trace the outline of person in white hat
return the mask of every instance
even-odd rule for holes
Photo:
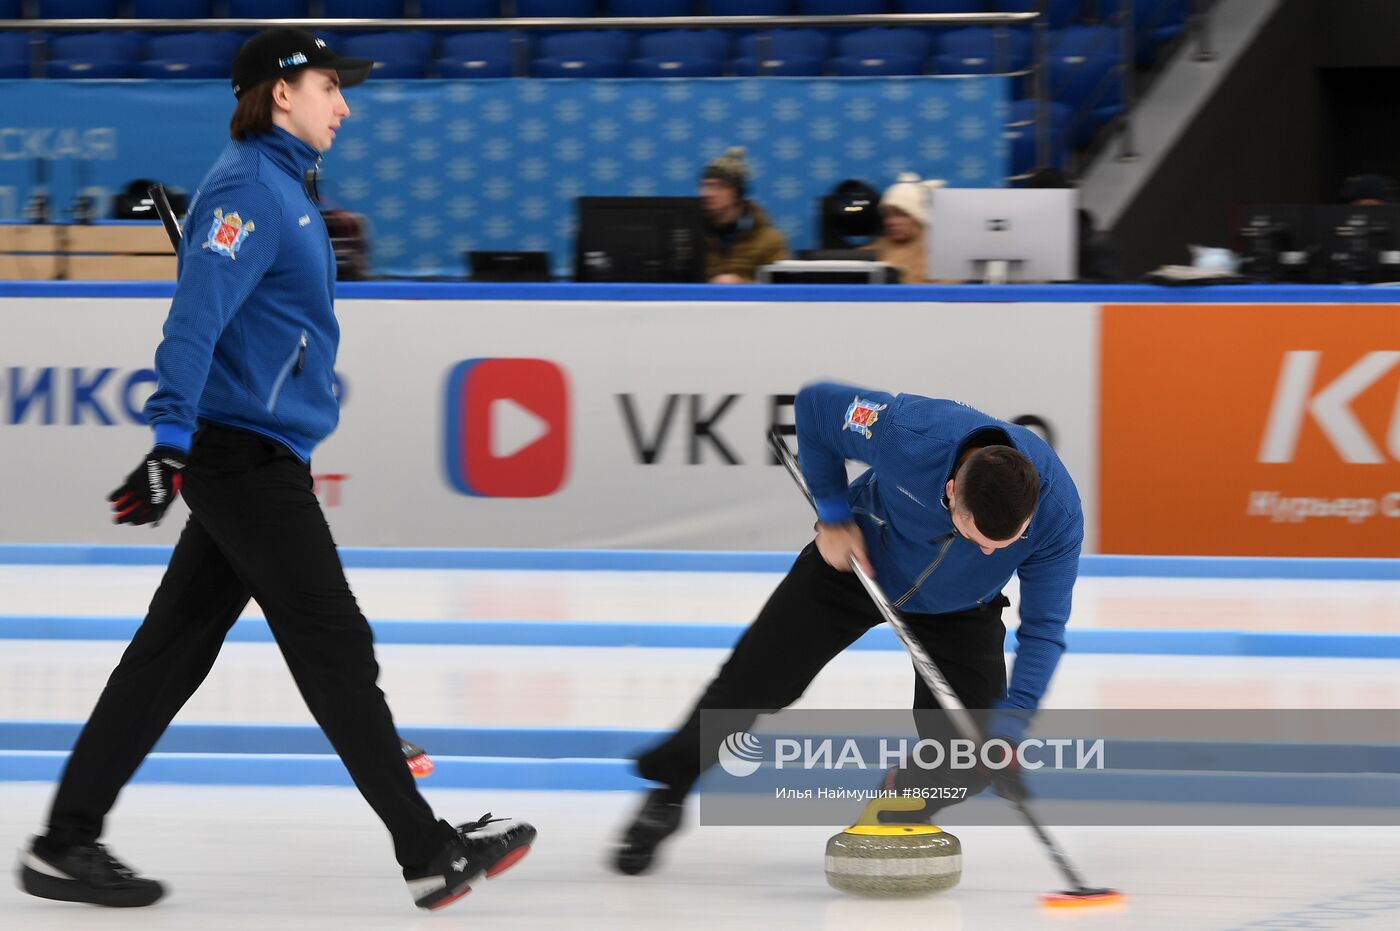
[[[874,250],[879,261],[886,262],[900,269],[902,283],[911,284],[930,282],[925,273],[926,239],[930,221],[930,195],[933,190],[945,186],[945,182],[937,179],[924,181],[916,174],[904,171],[882,195],[879,207],[883,221],[883,233],[865,248]]]

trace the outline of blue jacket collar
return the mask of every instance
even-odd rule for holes
[[[318,164],[322,154],[303,141],[281,128],[274,126],[269,133],[258,136],[250,141],[256,146],[276,164],[299,182],[305,178],[306,172]]]

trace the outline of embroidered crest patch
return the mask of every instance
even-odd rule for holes
[[[842,430],[848,429],[861,434],[868,440],[872,438],[871,429],[878,419],[880,411],[886,410],[887,404],[877,404],[871,401],[862,399],[857,396],[846,411]]]
[[[255,231],[255,225],[252,220],[244,221],[237,212],[224,213],[221,208],[216,208],[209,234],[209,239],[203,245],[215,252],[236,260],[236,253],[251,232]]]

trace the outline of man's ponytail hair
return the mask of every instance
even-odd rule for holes
[[[976,450],[966,459],[956,475],[954,496],[958,507],[969,512],[978,531],[989,540],[998,542],[1013,539],[1034,512],[1039,498],[1040,481],[1034,466],[1024,454],[1010,446],[994,445]]]

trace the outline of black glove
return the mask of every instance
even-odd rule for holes
[[[992,767],[979,762],[978,770],[990,779],[993,790],[1004,799],[1016,803],[1024,801],[1029,795],[1024,783],[1020,766],[1013,753],[1007,760],[1005,766]],[[990,758],[999,763],[1006,755],[1004,747],[999,744],[990,750]],[[985,748],[979,756],[979,761],[986,761],[988,752]],[[1014,752],[1017,742],[1007,740]]]
[[[171,446],[156,445],[143,461],[108,498],[112,505],[115,524],[158,524],[179,493],[181,485],[181,472],[187,464],[187,454]]]

